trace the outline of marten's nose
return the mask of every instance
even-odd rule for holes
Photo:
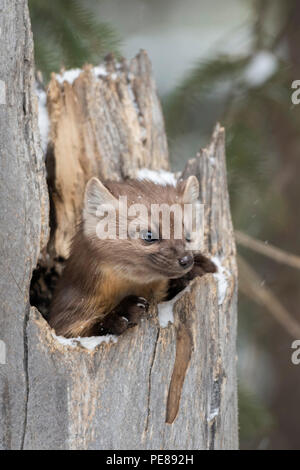
[[[186,255],[179,259],[179,264],[184,268],[186,268],[192,265],[193,263],[193,256],[191,255]]]

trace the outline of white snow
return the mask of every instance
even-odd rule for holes
[[[103,77],[107,76],[107,71],[105,65],[101,64],[102,65],[96,66],[93,68],[93,72],[96,77]]]
[[[179,299],[183,296],[185,292],[189,292],[190,290],[190,285],[187,286],[187,287],[177,294],[174,298],[169,301],[159,303],[158,306],[158,316],[160,327],[165,328],[167,327],[169,323],[174,323],[174,314],[173,307],[174,305],[177,301]]]
[[[164,186],[169,185],[176,186],[177,182],[177,180],[174,174],[174,173],[163,170],[156,171],[145,168],[138,170],[137,175],[137,179],[141,181],[142,180],[148,180],[153,182]]]
[[[271,53],[267,51],[260,51],[253,57],[248,65],[245,70],[243,79],[248,85],[254,87],[259,86],[266,82],[275,72],[277,70],[278,66],[277,58]]]
[[[116,343],[117,341],[117,336],[113,335],[109,335],[86,337],[66,338],[62,336],[58,336],[52,333],[53,338],[57,340],[61,344],[65,346],[74,347],[80,345],[86,349],[90,350],[90,351],[94,349],[103,342],[107,343],[111,342]]]
[[[214,273],[213,275],[217,282],[218,290],[218,305],[222,305],[226,295],[226,291],[228,286],[228,278],[230,274],[227,269],[223,267],[221,260],[216,256],[215,256],[210,259],[214,262],[218,269],[218,272]]]
[[[210,422],[211,421],[219,415],[219,408],[214,408],[216,409],[213,409],[210,413],[208,417],[208,421]]]
[[[56,78],[59,83],[63,84],[65,80],[67,82],[71,84],[76,80],[82,71],[82,69],[77,68],[75,69],[71,69],[63,72],[59,74],[56,74]],[[108,75],[108,73],[106,69],[105,64],[100,64],[100,65],[93,67],[92,71],[94,75],[96,78],[109,76]],[[113,80],[116,80],[118,75],[117,73],[113,73],[110,75]],[[120,67],[120,64],[116,64],[117,69],[121,68]]]
[[[158,313],[159,323],[162,328],[163,328],[167,327],[169,323],[174,323],[174,317],[173,306],[174,304],[173,299],[171,301],[165,302],[158,304]]]
[[[50,122],[47,107],[47,96],[45,91],[37,86],[36,87],[36,92],[38,99],[38,123],[41,141],[42,150],[45,155],[48,143],[48,138],[50,126]]]
[[[64,81],[68,82],[68,83],[72,84],[75,80],[79,76],[82,71],[83,70],[78,68],[76,69],[71,69],[64,72],[60,74],[56,74],[56,78],[59,83],[63,85]]]

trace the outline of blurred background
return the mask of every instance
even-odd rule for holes
[[[219,121],[226,127],[228,178],[234,227],[237,231],[240,279],[238,346],[239,364],[239,401],[240,443],[242,449],[300,449],[300,367],[291,362],[293,339],[300,339],[300,257],[300,213],[300,106],[292,103],[292,82],[300,78],[300,1],[293,0],[150,0],[29,0],[35,44],[36,63],[46,83],[52,71],[81,66],[87,62],[98,64],[109,51],[130,58],[142,48],[147,50],[152,62],[159,95],[162,100],[173,169],[180,170],[199,148],[208,144],[215,122]]]

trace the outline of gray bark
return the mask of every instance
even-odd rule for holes
[[[1,0],[0,17],[1,42],[0,47],[0,78],[4,92],[0,104],[0,148],[1,162],[0,181],[1,203],[0,218],[1,242],[0,260],[1,266],[0,299],[1,310],[0,321],[0,339],[6,343],[6,365],[0,365],[0,394],[1,398],[0,413],[0,448],[10,448],[17,449],[22,447],[26,425],[28,390],[28,369],[27,327],[29,312],[29,287],[32,271],[36,264],[39,252],[46,242],[48,231],[48,196],[45,184],[45,167],[39,141],[39,134],[37,128],[37,103],[34,93],[33,58],[32,54],[33,46],[27,5],[27,1],[17,0]]]
[[[31,449],[229,449],[238,447],[236,372],[236,311],[237,279],[234,242],[227,191],[224,140],[224,130],[217,126],[210,146],[188,163],[183,175],[196,174],[200,182],[202,200],[205,204],[205,253],[218,257],[222,266],[217,276],[207,275],[192,282],[190,289],[174,305],[174,322],[164,329],[159,324],[156,307],[152,306],[150,318],[143,319],[139,327],[129,330],[114,343],[103,343],[91,352],[81,346],[65,346],[56,340],[49,326],[37,310],[29,306],[28,293],[31,274],[48,236],[47,195],[45,188],[45,167],[39,143],[33,87],[32,41],[26,1],[2,1],[2,15],[5,19],[4,42],[0,45],[1,79],[7,83],[7,103],[0,106],[1,192],[1,264],[6,275],[1,277],[1,297],[0,338],[7,343],[7,365],[0,365],[0,385],[1,407],[0,447],[4,449],[18,448]],[[52,182],[54,189],[61,197],[53,200],[58,222],[64,214],[77,213],[81,204],[82,189],[90,173],[117,178],[134,174],[138,168],[145,166],[155,169],[168,167],[167,147],[161,112],[147,56],[142,52],[128,66],[125,62],[117,72],[113,59],[107,62],[108,77],[96,80],[87,68],[73,84],[59,85],[54,77],[50,85],[48,105],[51,119],[51,144],[56,171]],[[58,223],[51,250],[58,254],[66,254],[67,241],[77,219],[72,216],[64,230]],[[79,196],[74,198],[74,189],[67,184],[74,181],[74,174]],[[68,169],[73,177],[68,180]]]

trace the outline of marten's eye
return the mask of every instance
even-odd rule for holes
[[[141,237],[145,242],[149,243],[153,243],[158,241],[158,238],[153,232],[149,231],[145,231],[141,233]]]

